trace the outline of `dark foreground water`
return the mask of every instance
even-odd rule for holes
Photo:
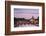
[[[39,26],[39,24],[34,24],[36,25],[32,24],[28,24],[24,25],[25,24],[19,25],[14,24],[14,27],[23,27],[34,26]]]

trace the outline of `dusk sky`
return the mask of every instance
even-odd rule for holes
[[[30,9],[18,8],[14,8],[14,17],[19,18],[23,18],[28,19],[32,18],[33,15],[35,19],[36,18],[39,16],[39,9]]]

